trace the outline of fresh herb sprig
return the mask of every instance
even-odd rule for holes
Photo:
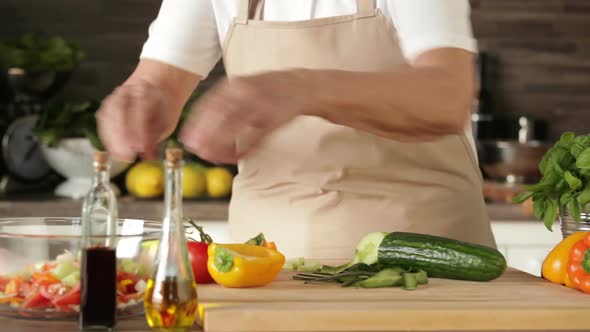
[[[543,220],[548,230],[552,231],[552,227],[559,211],[567,209],[576,222],[581,222],[581,211],[590,201],[590,135],[583,135],[577,136],[571,132],[566,132],[561,137],[547,152],[539,164],[539,168],[542,174],[542,178],[538,183],[525,187],[525,191],[513,199],[513,202],[519,204],[531,199],[533,200],[534,215],[539,220]]]

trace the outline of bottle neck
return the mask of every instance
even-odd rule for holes
[[[108,167],[95,167],[95,169],[93,177],[93,186],[100,185],[108,185],[110,181],[110,173]]]
[[[182,226],[183,213],[182,208],[182,168],[179,166],[167,166],[166,171],[165,205],[164,225],[164,229],[179,228]]]

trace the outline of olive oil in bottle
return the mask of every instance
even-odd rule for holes
[[[182,169],[183,163],[182,149],[166,149],[166,173],[165,206],[161,237],[156,257],[155,270],[152,277],[148,280],[144,302],[146,319],[150,327],[157,330],[172,331],[186,331],[192,327],[198,315],[197,287],[189,260],[183,220],[182,201]]]
[[[92,186],[84,200],[82,211],[82,238],[81,286],[81,291],[79,325],[82,331],[110,331],[114,329],[116,324],[116,265],[117,205],[116,196],[110,185],[109,164],[109,157],[107,153],[99,151],[94,153],[93,160],[94,175],[92,182]]]

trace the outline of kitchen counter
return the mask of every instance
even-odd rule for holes
[[[49,196],[33,197],[35,196],[0,200],[0,218],[25,217],[44,217],[48,216],[57,217],[73,217],[80,216],[81,211],[82,201]],[[125,196],[118,199],[119,211],[119,217],[140,219],[157,220],[161,219],[163,215],[163,199],[140,200],[130,196]],[[228,202],[224,200],[213,200],[209,201],[201,200],[184,200],[183,207],[185,216],[190,217],[196,220],[208,220],[206,221],[218,220],[225,221],[228,217]]]
[[[414,291],[405,291],[399,288],[364,289],[344,288],[334,284],[306,284],[292,279],[290,273],[284,272],[271,284],[261,288],[241,289],[229,289],[216,285],[199,285],[199,299],[204,315],[203,330],[207,332],[240,332],[349,331],[516,331],[574,331],[587,330],[587,316],[590,305],[590,296],[579,292],[509,268],[501,278],[490,282],[471,282],[452,280],[430,279],[428,284]],[[75,322],[37,322],[9,319],[0,319],[3,331],[35,332],[41,330],[49,332],[65,332],[78,330]],[[126,332],[150,331],[142,317],[121,322],[117,331]]]
[[[28,197],[5,199],[0,199],[0,218],[23,217],[39,217],[48,216],[71,217],[80,215],[82,201],[47,196]],[[119,198],[119,217],[157,220],[161,218],[163,211],[163,199],[140,200],[129,196]],[[185,215],[196,220],[215,221],[226,221],[228,217],[228,208],[229,202],[225,200],[184,200],[183,205]],[[488,213],[493,222],[528,222],[535,221],[533,215],[528,213],[526,207],[510,204],[493,203],[487,205]]]

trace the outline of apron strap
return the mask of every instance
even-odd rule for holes
[[[357,8],[357,15],[362,18],[363,17],[370,17],[375,15],[375,8],[376,10],[375,0],[356,0]]]
[[[248,19],[253,18],[257,20],[261,19],[263,15],[264,5],[265,0],[240,0],[240,4],[239,11],[238,15],[236,19],[236,23],[247,24]]]

